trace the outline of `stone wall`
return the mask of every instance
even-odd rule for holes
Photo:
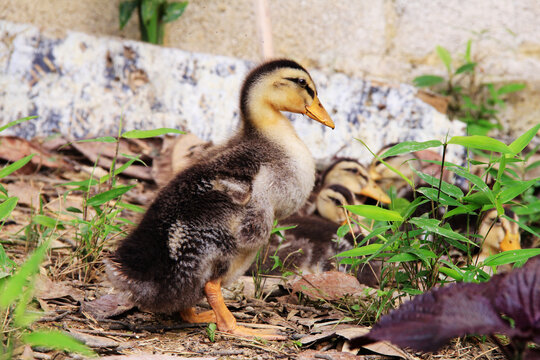
[[[420,74],[445,72],[434,51],[437,44],[448,48],[456,57],[463,53],[467,40],[474,39],[473,50],[486,81],[501,83],[512,81],[527,82],[527,90],[510,98],[511,105],[503,112],[503,122],[512,130],[520,132],[540,121],[540,2],[533,0],[378,0],[333,1],[329,0],[269,0],[275,55],[295,58],[309,67],[318,67],[327,71],[340,71],[350,75],[407,83]],[[254,61],[259,60],[261,52],[258,41],[254,0],[191,0],[183,16],[169,27],[167,45],[185,50],[237,57]],[[133,39],[139,39],[137,20],[135,16],[123,31],[118,30],[118,0],[1,0],[0,5],[0,19],[31,23],[45,28],[68,29],[99,35],[110,35]]]

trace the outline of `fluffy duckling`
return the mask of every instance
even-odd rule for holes
[[[431,160],[442,161],[442,157],[438,153],[428,150],[423,150],[416,152],[387,157],[383,159],[388,164],[397,169],[416,184],[419,184],[419,178],[410,167],[435,177],[440,177],[440,165],[424,162],[421,160]],[[399,197],[413,198],[412,190],[404,179],[389,168],[375,157],[369,167],[369,175],[385,192],[389,191],[392,186],[394,186]],[[376,153],[380,156],[396,144],[394,143],[385,146]],[[445,182],[449,180],[449,172],[443,174]]]
[[[303,114],[332,128],[334,124],[318,99],[314,83],[307,71],[293,60],[275,60],[263,64],[249,73],[242,87],[240,97],[241,126],[237,134],[223,145],[215,147],[199,161],[180,172],[171,182],[162,189],[148,209],[138,226],[123,240],[107,262],[107,269],[110,279],[116,287],[128,293],[134,303],[144,309],[157,312],[178,312],[186,322],[216,322],[218,330],[244,336],[283,340],[281,335],[253,330],[237,325],[235,319],[224,303],[220,288],[245,272],[253,260],[259,248],[267,242],[275,219],[282,219],[292,214],[301,207],[311,192],[315,178],[315,164],[309,150],[297,135],[291,123],[280,111],[286,111]],[[205,296],[212,310],[196,314],[194,307]]]
[[[349,232],[342,240],[337,237],[338,224],[317,216],[292,216],[282,221],[278,224],[283,227],[292,226],[296,227],[282,231],[283,239],[275,234],[271,238],[267,248],[262,251],[262,261],[258,264],[253,264],[246,273],[249,277],[257,270],[257,266],[261,267],[263,274],[281,275],[281,269],[272,269],[274,262],[268,255],[277,255],[283,264],[283,269],[296,272],[303,275],[308,274],[320,273],[326,271],[335,270],[346,271],[350,270],[347,266],[339,265],[334,257],[337,254],[354,248],[354,240]],[[378,286],[381,269],[381,262],[373,261],[364,266],[360,266],[356,271],[356,276],[360,283],[373,287]]]
[[[336,224],[342,224],[346,222],[347,218],[347,210],[342,206],[355,204],[353,195],[349,190],[343,186],[336,184],[332,184],[322,189],[317,195],[316,202],[317,213],[324,218]]]
[[[505,251],[521,249],[521,241],[518,224],[510,221],[506,218],[498,217],[496,209],[492,209],[483,214],[477,232],[481,237],[481,249],[479,254],[473,259],[473,264],[484,262],[487,257]],[[505,206],[504,211],[506,216],[518,221],[517,215]],[[499,267],[500,270],[505,271],[510,269],[503,267]],[[483,270],[491,273],[491,269],[484,268]]]
[[[391,201],[387,194],[376,184],[374,180],[369,174],[365,167],[353,159],[347,158],[342,158],[337,160],[326,169],[322,176],[322,181],[323,187],[334,184],[338,184],[350,190],[357,198],[361,198],[362,196],[374,199],[382,203],[389,204]],[[358,202],[362,203],[363,201],[359,200]]]

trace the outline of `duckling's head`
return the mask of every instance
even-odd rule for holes
[[[493,209],[486,212],[482,217],[478,230],[478,234],[482,237],[481,241],[483,241],[481,253],[487,255],[491,255],[499,253],[503,251],[521,249],[521,241],[518,224],[511,221],[505,218],[498,217],[497,210]],[[504,212],[506,216],[517,221],[518,219],[516,213],[505,207]]]
[[[342,206],[348,205],[352,205],[354,200],[353,195],[348,189],[343,186],[336,184],[331,184],[321,190],[317,196],[316,204],[317,206],[317,210],[321,216],[335,223],[340,224],[344,223],[347,218],[346,209]]]
[[[334,129],[334,123],[318,99],[314,83],[308,72],[299,64],[291,60],[282,59],[268,62],[261,65],[250,72],[245,81],[241,90],[240,107],[242,117],[245,126],[250,125],[260,128],[271,125],[283,118],[278,112],[285,111],[304,114],[317,121]]]
[[[335,184],[341,185],[348,189],[354,194],[360,196],[366,196],[387,204],[391,202],[390,198],[388,196],[373,180],[369,175],[365,167],[353,159],[345,158],[338,160],[331,165],[322,176],[322,181],[324,185]]]

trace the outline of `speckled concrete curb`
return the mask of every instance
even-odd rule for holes
[[[204,139],[219,142],[231,135],[238,123],[238,92],[245,74],[254,64],[238,59],[189,52],[107,37],[97,37],[71,31],[61,38],[51,36],[34,26],[0,21],[0,125],[30,115],[39,115],[38,120],[10,129],[9,133],[27,138],[58,132],[73,138],[84,138],[116,134],[121,121],[125,130],[173,127],[192,132]],[[322,164],[335,155],[357,157],[363,162],[371,161],[371,155],[355,138],[363,139],[375,152],[385,144],[408,140],[426,141],[465,133],[462,123],[451,122],[442,114],[416,97],[416,88],[403,84],[393,86],[375,84],[338,73],[328,74],[311,70],[321,101],[330,113],[336,125],[333,131],[302,116],[292,116],[295,127],[318,161]],[[449,161],[456,161],[461,153],[449,154]]]

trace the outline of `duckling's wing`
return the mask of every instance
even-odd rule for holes
[[[242,205],[246,205],[251,198],[253,186],[252,187],[252,182],[240,178],[218,175],[213,182],[213,190],[221,191],[230,197],[231,201],[236,204]]]

